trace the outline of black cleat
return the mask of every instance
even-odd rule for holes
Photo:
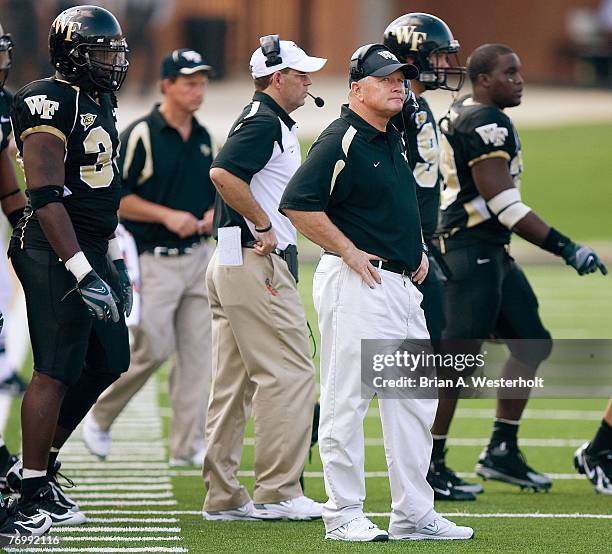
[[[480,494],[484,492],[483,486],[478,483],[469,483],[460,478],[453,470],[446,465],[445,458],[443,457],[436,460],[432,460],[430,466],[430,472],[439,474],[442,480],[449,483],[455,490],[472,493],[473,494]]]
[[[441,474],[433,472],[430,465],[430,470],[427,475],[427,481],[433,490],[434,492],[434,500],[453,501],[471,501],[476,500],[476,496],[472,493],[459,490],[453,487],[453,486],[449,481],[445,480]]]
[[[552,480],[547,476],[536,471],[527,465],[526,459],[516,444],[512,445],[505,441],[494,445],[489,444],[482,452],[475,468],[476,474],[486,480],[496,480],[520,487],[522,489],[530,489],[536,492],[549,490],[552,486]]]
[[[9,470],[19,459],[17,455],[11,455],[8,460],[4,467],[0,468],[0,494],[8,494],[11,492],[11,488],[8,483],[7,478],[7,474]]]
[[[590,443],[586,442],[575,451],[574,458],[574,465],[578,472],[585,475],[593,485],[596,492],[607,495],[612,495],[612,450],[603,451],[595,455],[591,455],[587,453],[587,449]]]
[[[51,519],[53,526],[79,525],[85,523],[87,519],[84,513],[79,511],[73,511],[62,506],[56,499],[55,492],[50,483],[37,490],[34,496],[26,500],[22,498],[17,505],[20,512],[26,515],[33,515],[38,512],[48,515]]]
[[[47,533],[52,524],[51,519],[48,515],[38,512],[34,512],[30,515],[25,515],[18,510],[15,501],[8,502],[0,496],[0,540],[11,537],[40,536]],[[5,546],[4,540],[0,545]]]

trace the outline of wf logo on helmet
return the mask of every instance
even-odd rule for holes
[[[404,26],[398,27],[395,31],[398,43],[404,43],[409,44],[411,50],[417,51],[419,45],[427,40],[427,33],[423,32],[416,31],[416,26],[410,25],[412,26]]]
[[[55,19],[52,25],[56,33],[61,34],[65,34],[65,41],[72,41],[72,34],[77,31],[81,28],[82,22],[70,21],[72,14],[63,12]]]

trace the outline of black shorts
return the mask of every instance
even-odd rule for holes
[[[444,303],[444,285],[442,281],[439,277],[438,272],[434,270],[433,264],[437,263],[430,258],[430,267],[425,281],[417,287],[423,295],[423,299],[421,306],[424,312],[427,327],[434,349],[441,339],[443,330],[445,326]]]
[[[453,276],[445,283],[445,306],[446,326],[442,336],[446,339],[486,339],[492,337],[503,339],[550,339],[550,335],[543,325],[539,315],[537,298],[521,268],[507,252],[504,246],[485,243],[450,250],[443,256]]]
[[[69,386],[77,382],[86,364],[89,370],[104,373],[119,374],[127,370],[130,358],[127,328],[122,312],[118,323],[105,323],[92,318],[78,293],[74,291],[61,300],[75,284],[75,279],[53,252],[33,249],[11,251],[11,260],[25,293],[29,328],[34,360],[34,369]],[[110,286],[117,287],[105,256],[88,253],[87,258],[94,269]]]

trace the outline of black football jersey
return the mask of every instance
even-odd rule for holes
[[[440,160],[443,183],[441,198],[439,232],[470,240],[486,240],[490,242],[506,244],[510,241],[511,232],[497,220],[496,216],[489,210],[485,200],[479,193],[472,178],[471,169],[476,163],[487,158],[500,157],[506,161],[515,185],[519,189],[522,170],[522,158],[519,137],[509,117],[497,107],[480,104],[472,100],[471,96],[464,96],[452,105],[449,121],[441,126],[441,156]]]
[[[65,182],[56,184],[64,186],[63,203],[71,219],[77,238],[82,249],[105,253],[107,246],[107,240],[117,227],[117,213],[121,192],[121,181],[116,161],[119,145],[115,112],[110,95],[91,96],[70,83],[53,78],[31,82],[17,92],[13,101],[11,114],[19,158],[23,156],[23,142],[31,133],[48,132],[60,138],[65,143]],[[28,206],[25,216],[15,230],[13,236],[19,239],[20,246],[42,249],[51,249],[34,214]]]
[[[422,96],[417,98],[418,108],[414,113],[412,106],[407,105],[404,110],[403,122],[400,114],[394,118],[393,124],[400,130],[405,126],[404,136],[408,152],[408,160],[417,184],[417,196],[424,239],[429,240],[436,231],[439,207],[440,187],[439,156],[439,145],[437,127],[434,116],[426,100]]]
[[[8,145],[12,131],[10,116],[10,109],[12,97],[8,91],[0,87],[0,152],[4,150]]]

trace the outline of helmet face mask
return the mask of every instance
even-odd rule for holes
[[[0,25],[0,88],[3,87],[8,76],[12,63],[12,53],[13,43],[10,34],[4,34]]]
[[[61,13],[52,24],[49,37],[50,62],[65,79],[82,87],[103,92],[111,92],[119,90],[126,76],[129,65],[126,56],[128,49],[119,24],[115,17],[105,9],[94,6],[76,6]]]
[[[423,13],[411,13],[400,17],[393,21],[386,29],[384,35],[384,44],[402,61],[410,61],[416,65],[420,72],[419,80],[427,90],[439,89],[458,91],[465,81],[466,69],[459,64],[458,52],[461,47],[444,21],[432,15]],[[434,61],[434,57],[445,56],[447,63],[442,66]]]

